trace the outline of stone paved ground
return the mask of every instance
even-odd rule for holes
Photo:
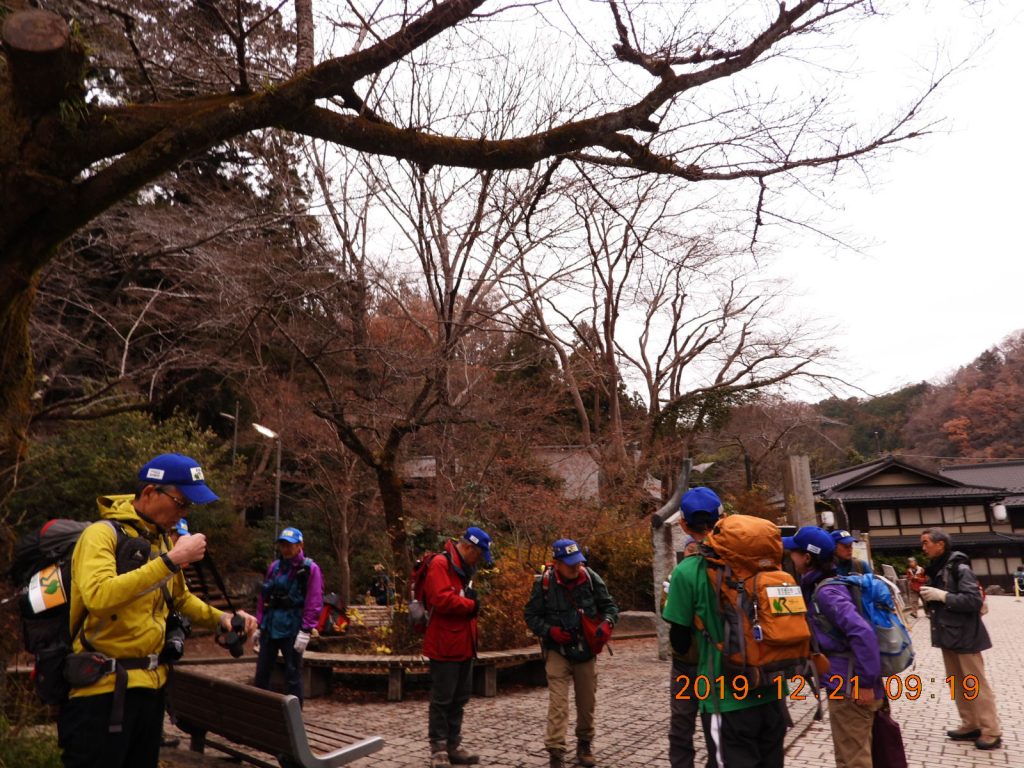
[[[985,654],[991,681],[995,689],[1004,731],[1004,748],[989,753],[976,750],[971,743],[954,743],[943,737],[945,730],[958,724],[954,705],[949,699],[940,653],[929,645],[927,619],[911,620],[918,660],[913,673],[922,677],[922,695],[914,701],[901,697],[892,701],[893,715],[902,726],[911,767],[945,765],[965,768],[1024,765],[1024,604],[1011,597],[989,597],[991,609],[985,620],[996,646]],[[603,656],[599,664],[598,733],[595,748],[602,767],[667,767],[668,688],[669,664],[656,659],[654,640],[632,640],[615,643],[615,657]],[[520,687],[491,699],[475,698],[468,704],[465,725],[466,745],[479,752],[486,768],[543,768],[547,763],[541,742],[546,712],[546,689]],[[426,701],[423,693],[416,693],[407,701],[389,704],[376,695],[360,703],[345,702],[339,697],[307,701],[306,718],[384,737],[385,749],[355,765],[422,768],[429,761],[426,740]],[[813,722],[813,701],[791,704],[795,726],[787,735],[787,762],[793,765],[833,765],[829,725]],[[251,675],[251,664],[207,668],[238,679]],[[165,765],[174,765],[174,750],[165,750]]]

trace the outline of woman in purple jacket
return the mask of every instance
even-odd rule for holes
[[[277,544],[280,557],[269,566],[257,603],[256,619],[260,627],[253,637],[253,645],[258,654],[255,681],[257,687],[269,689],[271,672],[279,650],[284,657],[287,692],[303,700],[301,676],[302,657],[323,607],[323,587],[321,570],[313,560],[305,556],[301,530],[288,526],[279,535]]]
[[[834,560],[834,543],[829,533],[819,527],[801,527],[794,536],[783,538],[783,545],[788,550],[800,579],[808,611],[808,618],[817,646],[828,657],[829,669],[822,682],[829,695],[828,708],[837,768],[872,768],[871,746],[874,715],[885,701],[879,647],[872,627],[858,611],[848,587],[840,583],[820,585],[823,580],[837,576]]]

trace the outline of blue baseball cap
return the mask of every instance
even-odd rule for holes
[[[493,564],[493,558],[490,550],[491,538],[484,530],[474,526],[467,528],[463,536],[464,540],[480,548],[488,565]]]
[[[301,544],[303,541],[303,536],[300,530],[294,527],[287,527],[280,532],[277,541],[284,541],[295,544]]]
[[[833,540],[834,544],[852,544],[857,540],[848,530],[836,530],[831,532],[831,537]]]
[[[681,513],[688,524],[699,521],[712,523],[718,520],[720,516],[721,499],[710,489],[705,487],[696,487],[687,491],[683,496],[680,503]]]
[[[175,532],[179,535],[183,536],[186,535],[190,535],[190,531],[188,525],[187,519],[184,518],[179,519],[174,528]]]
[[[833,537],[826,531],[816,526],[804,526],[799,529],[793,537],[782,537],[782,543],[785,550],[804,552],[826,558],[834,554],[834,546]]]
[[[206,484],[202,468],[195,459],[178,453],[167,453],[153,458],[140,469],[138,476],[142,482],[166,486],[175,486],[192,504],[206,504],[220,499]]]
[[[553,547],[553,557],[561,561],[567,565],[573,565],[578,563],[587,562],[576,541],[569,539],[561,539],[554,542]]]

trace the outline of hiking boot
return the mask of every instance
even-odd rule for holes
[[[431,753],[430,768],[448,768],[451,764],[448,753],[447,751],[436,751]]]
[[[549,750],[549,768],[565,768],[564,757],[564,752],[560,750],[551,749],[553,750]]]
[[[954,730],[947,730],[947,736],[951,739],[957,741],[969,741],[977,739],[982,735],[980,729],[956,729]]]
[[[448,757],[452,765],[473,765],[479,763],[479,756],[469,752],[457,745],[448,748]]]
[[[577,744],[576,756],[578,763],[586,768],[591,768],[596,765],[596,759],[593,755],[590,742],[580,740]]]
[[[1001,736],[995,736],[987,739],[983,738],[979,738],[974,742],[977,749],[984,750],[991,750],[999,748],[1001,745]]]

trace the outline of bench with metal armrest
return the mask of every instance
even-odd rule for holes
[[[376,736],[366,737],[331,727],[303,722],[299,699],[291,695],[284,695],[217,678],[194,671],[179,668],[174,671],[169,688],[170,707],[178,727],[190,735],[192,751],[202,752],[207,745],[258,765],[271,765],[238,747],[245,747],[272,755],[282,768],[331,768],[353,762],[383,748],[383,739]],[[207,739],[207,734],[217,734],[233,743],[227,744]]]

